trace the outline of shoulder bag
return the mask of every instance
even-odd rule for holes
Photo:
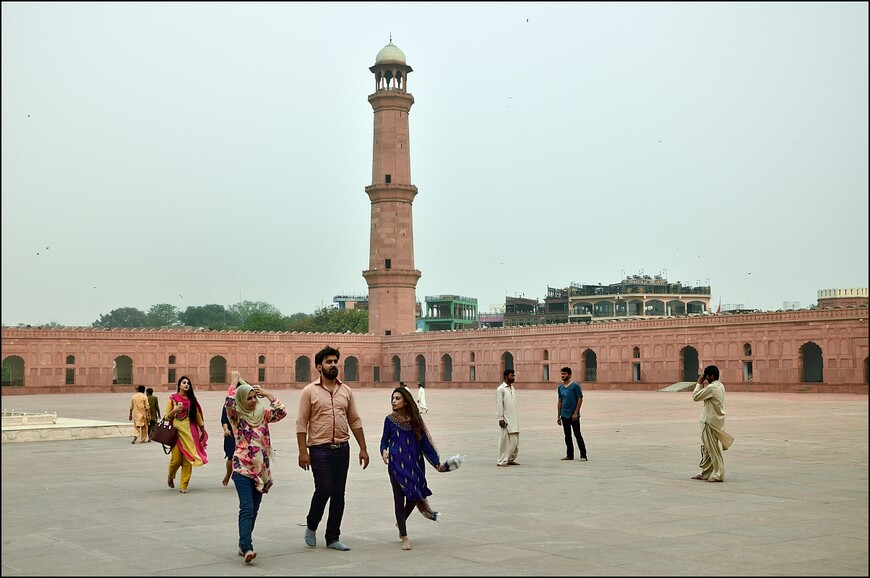
[[[178,431],[172,424],[163,419],[158,423],[156,425],[152,437],[153,440],[162,444],[163,448],[165,454],[169,454],[176,442]]]

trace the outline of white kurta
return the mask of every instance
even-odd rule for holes
[[[500,431],[498,464],[503,465],[515,461],[518,454],[518,442],[520,429],[517,408],[515,387],[504,382],[496,390],[497,419],[505,421],[507,425]]]
[[[419,410],[425,412],[423,413],[428,413],[428,408],[426,404],[425,391],[425,387],[418,387],[417,398],[416,400]]]

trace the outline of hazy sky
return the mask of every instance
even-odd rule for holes
[[[373,115],[367,96],[375,90],[370,66],[391,37],[413,68],[407,87],[416,99],[410,115],[412,181],[420,191],[413,204],[417,296],[455,294],[477,298],[482,312],[514,295],[543,299],[548,287],[618,282],[624,275],[657,274],[685,284],[711,284],[713,304],[779,309],[786,302],[814,305],[818,289],[868,287],[868,3],[254,3],[2,3],[2,323],[88,325],[113,309],[169,303],[180,307],[265,300],[287,315],[329,305],[337,293],[365,294],[368,262]]]

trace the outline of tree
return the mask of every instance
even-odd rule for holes
[[[229,325],[229,315],[223,305],[213,304],[202,306],[189,306],[184,312],[180,314],[180,318],[183,325],[195,327],[201,327],[216,330],[226,329]]]
[[[176,306],[169,304],[159,304],[151,306],[146,315],[146,321],[149,327],[158,327],[175,326],[180,325],[180,311]]]
[[[92,323],[92,327],[97,328],[138,328],[147,327],[146,317],[144,312],[136,308],[130,307],[125,307],[113,310],[105,316],[101,314],[99,319]]]
[[[249,301],[245,301],[232,305],[227,308],[230,324],[240,328],[249,329],[248,322],[250,316],[256,313],[263,314],[267,316],[275,316],[282,317],[280,312],[274,305],[260,301],[255,302]]]
[[[253,311],[247,318],[246,323],[239,329],[254,331],[285,331],[289,325],[289,319],[283,316],[277,310],[274,312]]]
[[[317,310],[314,315],[295,319],[291,315],[290,330],[303,332],[356,333],[366,333],[368,329],[368,311],[360,309],[350,309],[340,310],[334,307],[328,307]]]

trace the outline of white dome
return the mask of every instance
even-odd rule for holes
[[[406,64],[406,58],[403,52],[391,42],[380,50],[376,57],[376,64],[389,61],[397,61],[403,64]]]

